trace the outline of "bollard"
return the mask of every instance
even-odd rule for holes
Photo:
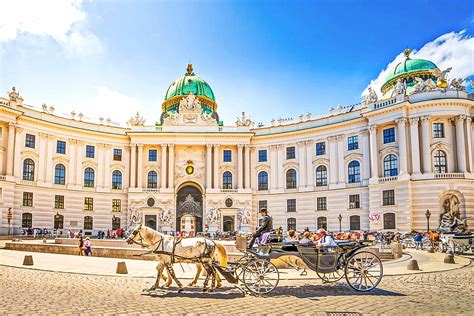
[[[429,247],[427,252],[430,253],[435,253],[434,248],[433,247]]]
[[[23,265],[32,266],[33,264],[33,260],[32,255],[25,255],[23,263]]]
[[[407,265],[407,270],[420,270],[418,265],[417,260],[410,260]]]
[[[119,274],[128,274],[128,269],[127,271],[126,263],[124,262],[118,262],[117,265],[116,273]]]
[[[449,255],[446,255],[444,259],[444,263],[449,264],[454,264],[456,263],[454,259],[454,256],[451,254],[447,254]]]

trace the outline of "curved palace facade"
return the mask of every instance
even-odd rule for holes
[[[243,113],[234,126],[225,126],[220,119],[214,93],[208,83],[195,75],[190,64],[185,74],[172,83],[166,92],[159,123],[148,126],[138,114],[131,118],[127,128],[114,126],[102,119],[100,124],[85,122],[82,115],[73,113],[67,118],[55,115],[52,106],[37,110],[24,104],[20,93],[12,88],[7,98],[0,98],[0,226],[4,235],[10,227],[16,231],[21,227],[81,229],[87,233],[127,226],[134,220],[141,219],[146,225],[162,230],[252,231],[257,224],[258,208],[266,207],[275,220],[273,225],[296,229],[325,227],[332,230],[375,230],[396,230],[427,229],[425,212],[429,209],[431,229],[438,226],[438,217],[449,205],[474,224],[474,183],[473,128],[474,102],[459,80],[445,81],[448,70],[442,71],[431,62],[410,58],[408,52],[406,59],[394,69],[383,86],[380,99],[374,90],[359,104],[331,109],[324,115],[301,114],[296,121],[273,120],[269,126],[255,126]]]

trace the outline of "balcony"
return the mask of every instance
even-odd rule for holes
[[[220,192],[223,193],[237,193],[238,191],[238,189],[221,189]]]
[[[36,184],[36,182],[34,181],[24,180],[20,180],[19,183],[23,185],[35,186]]]
[[[159,189],[157,188],[144,188],[143,187],[142,192],[147,193],[158,193],[159,191]]]
[[[0,181],[6,181],[6,176],[4,175],[0,175]]]
[[[379,183],[383,183],[388,182],[396,181],[398,180],[398,176],[387,176],[389,177],[383,177],[378,179]]]
[[[346,186],[346,188],[352,188],[361,187],[363,186],[363,182],[361,181],[359,182],[347,183]]]
[[[465,177],[464,173],[435,173],[434,176],[435,179],[464,179]]]

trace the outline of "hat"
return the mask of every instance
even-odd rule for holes
[[[321,233],[325,234],[326,232],[327,231],[323,228],[321,228],[317,230],[316,233]]]
[[[259,213],[265,212],[266,214],[267,210],[266,208],[263,208],[259,210]]]
[[[91,238],[87,237],[86,236],[86,240],[89,240]]]

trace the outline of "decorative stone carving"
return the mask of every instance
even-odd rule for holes
[[[211,114],[202,112],[202,107],[200,102],[198,98],[191,92],[188,96],[184,97],[180,100],[178,112],[168,113],[164,120],[163,125],[166,126],[189,125],[195,125],[208,126],[217,125],[217,121],[215,120]]]
[[[21,103],[23,100],[23,99],[20,95],[19,91],[16,90],[16,87],[13,86],[11,90],[7,92],[9,97],[10,101]]]
[[[143,218],[142,214],[140,210],[144,205],[144,201],[140,201],[138,202],[134,202],[130,203],[129,208],[127,214],[127,228],[132,228],[136,225],[140,223],[143,223]]]
[[[440,88],[444,89],[448,87],[447,78],[447,74],[451,71],[452,67],[450,67],[441,72],[438,68],[437,68],[433,70],[433,74],[438,78],[436,86],[439,88]]]
[[[247,208],[243,208],[239,210],[238,217],[242,225],[250,225],[251,221],[251,213],[249,209]]]
[[[164,210],[163,208],[160,213],[160,221],[161,225],[166,227],[170,227],[172,222],[172,212],[170,209]]]
[[[449,85],[448,89],[450,89],[458,91],[466,91],[466,86],[462,83],[467,79],[461,78],[457,78],[459,79],[452,79]]]
[[[206,211],[206,218],[207,222],[209,225],[213,225],[218,224],[219,219],[220,217],[220,213],[218,209],[216,208],[212,208]]]
[[[247,126],[245,127],[253,126],[254,124],[254,123],[248,116],[247,118],[245,112],[241,112],[241,116],[239,117],[237,117],[236,124],[238,126]]]
[[[460,215],[459,204],[460,204],[459,200],[456,195],[452,194],[447,197],[443,203],[444,213],[440,214],[439,221],[439,230],[443,232],[461,233],[466,231],[468,227],[466,218],[461,220]]]
[[[374,103],[378,101],[378,97],[376,93],[372,88],[373,87],[369,87],[368,90],[368,95],[364,97],[363,102],[364,105],[368,105]]]
[[[431,78],[429,78],[426,80],[421,79],[423,78],[415,77],[414,80],[416,82],[414,88],[414,93],[418,93],[430,91],[434,90],[437,86],[436,85]]]
[[[392,96],[396,95],[397,96],[401,95],[405,95],[406,89],[406,83],[404,80],[398,79],[395,84],[394,86],[394,90],[392,94]]]
[[[140,115],[138,111],[135,116],[130,118],[127,122],[128,125],[131,126],[144,126],[145,120],[145,118],[141,116]]]

